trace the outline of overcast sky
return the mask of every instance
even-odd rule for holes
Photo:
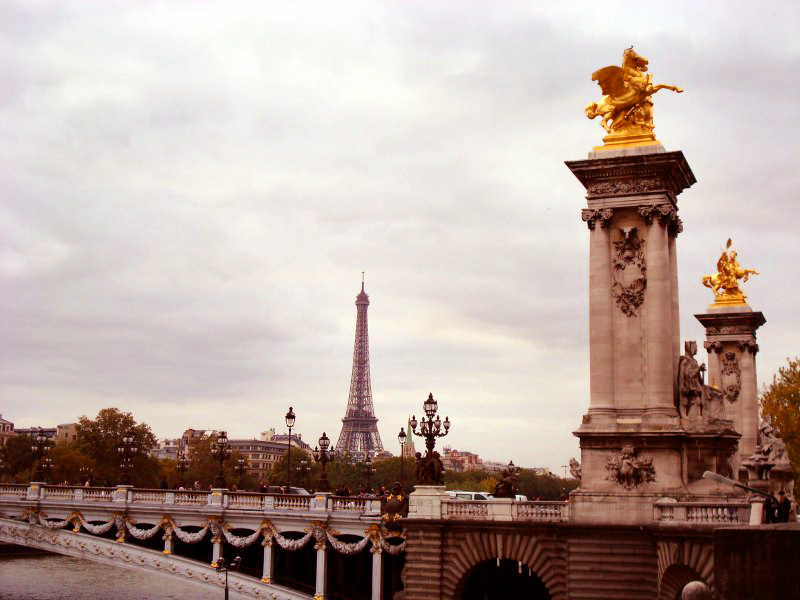
[[[762,271],[744,287],[751,305],[768,319],[758,334],[760,386],[798,349],[798,249],[800,14],[797,2],[544,3],[524,2],[82,2],[0,1],[0,345],[0,413],[19,427],[71,422],[111,405],[131,412],[161,437],[178,437],[186,427],[227,429],[230,437],[251,437],[270,427],[283,430],[283,414],[293,405],[303,439],[337,438],[348,399],[360,272],[366,271],[373,394],[383,444],[397,454],[396,433],[431,391],[453,423],[447,443],[491,459],[558,470],[579,452],[575,431],[588,407],[588,231],[580,216],[585,191],[562,162],[584,158],[604,132],[583,114],[584,105],[601,97],[591,72],[619,61],[629,45],[648,58],[655,81],[684,86],[681,96],[664,91],[655,98],[656,134],[668,150],[682,150],[699,182],[678,198],[685,231],[678,239],[682,339],[704,339],[695,317],[712,299],[699,277],[713,271],[720,249],[730,235],[743,266]]]

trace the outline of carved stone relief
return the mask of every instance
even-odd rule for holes
[[[677,210],[672,204],[661,204],[643,205],[638,207],[638,214],[643,217],[646,224],[650,226],[653,222],[654,218],[658,218],[660,225],[667,225],[670,235],[675,237],[684,230],[682,220],[678,217]]]
[[[588,184],[587,191],[589,196],[611,196],[642,193],[663,190],[664,186],[662,182],[659,178],[631,178],[633,179],[613,180],[599,181]]]
[[[706,341],[703,346],[710,355],[711,352],[720,353],[722,349],[722,343],[718,341]]]
[[[625,488],[626,490],[630,490],[643,483],[655,481],[655,469],[653,465],[651,457],[637,457],[635,448],[631,445],[625,445],[617,456],[608,459],[606,468],[609,472],[606,479],[614,481]]]
[[[737,357],[734,352],[726,352],[721,358],[721,367],[722,389],[723,394],[726,400],[730,402],[735,402],[738,398],[741,388],[741,373]]]
[[[640,307],[644,301],[644,293],[646,286],[646,268],[644,252],[645,241],[638,237],[636,227],[619,228],[622,238],[614,243],[615,254],[613,259],[612,270],[613,277],[612,294],[618,307],[627,317],[638,316]]]
[[[759,347],[757,343],[753,340],[742,340],[737,343],[738,347],[741,351],[747,350],[753,354],[755,354],[759,351]]]

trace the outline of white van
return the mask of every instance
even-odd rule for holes
[[[460,500],[486,500],[493,499],[492,495],[488,493],[467,491],[454,490],[452,491],[447,491],[446,493],[451,499]]]

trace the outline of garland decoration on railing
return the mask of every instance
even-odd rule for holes
[[[405,540],[397,546],[386,541],[392,537],[405,537],[404,531],[388,535],[376,524],[371,524],[360,541],[350,543],[340,540],[341,533],[320,521],[313,521],[309,528],[304,529],[304,535],[298,539],[292,539],[283,535],[269,519],[263,519],[258,528],[249,536],[237,536],[232,533],[230,524],[215,516],[207,516],[205,525],[197,532],[184,531],[179,522],[169,515],[162,516],[158,523],[147,529],[137,527],[137,520],[122,513],[115,513],[107,523],[93,524],[86,520],[80,512],[74,511],[65,520],[49,520],[46,513],[27,508],[16,518],[54,530],[72,525],[77,534],[82,526],[89,534],[102,535],[117,526],[116,541],[123,544],[126,530],[134,539],[143,541],[154,537],[160,530],[164,531],[163,540],[168,541],[176,538],[184,543],[193,544],[202,541],[211,529],[213,543],[219,543],[223,540],[237,548],[246,548],[263,536],[262,546],[271,546],[274,541],[284,550],[295,551],[304,547],[312,538],[316,540],[315,549],[322,549],[328,544],[338,552],[347,555],[359,553],[370,544],[372,553],[384,551],[392,555],[398,555],[405,551],[406,544]]]

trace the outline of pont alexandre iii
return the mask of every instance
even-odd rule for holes
[[[709,248],[709,267],[716,258],[717,273],[698,277],[689,284],[708,287],[710,304],[695,315],[705,329],[705,340],[683,340],[680,334],[677,244],[685,229],[679,211],[679,195],[697,181],[681,150],[667,151],[653,133],[653,95],[660,90],[683,92],[678,86],[653,84],[646,59],[631,49],[624,51],[622,66],[604,67],[593,74],[604,96],[584,109],[589,119],[599,118],[606,135],[585,159],[565,163],[585,189],[586,204],[579,213],[589,237],[590,395],[588,409],[574,434],[580,439],[581,458],[570,463],[581,484],[555,514],[533,506],[529,520],[522,519],[522,507],[511,506],[506,513],[491,504],[481,524],[446,499],[436,502],[443,492],[421,486],[410,498],[404,598],[471,598],[469,573],[484,561],[512,560],[542,583],[540,593],[523,597],[596,600],[644,599],[680,600],[684,589],[699,593],[692,598],[711,598],[715,588],[714,528],[749,525],[753,517],[761,517],[762,503],[752,490],[774,494],[783,489],[793,499],[793,475],[783,446],[768,423],[759,422],[756,375],[757,331],[765,322],[763,314],[750,308],[739,286],[758,271],[741,268],[731,240],[721,241],[722,255]]]

